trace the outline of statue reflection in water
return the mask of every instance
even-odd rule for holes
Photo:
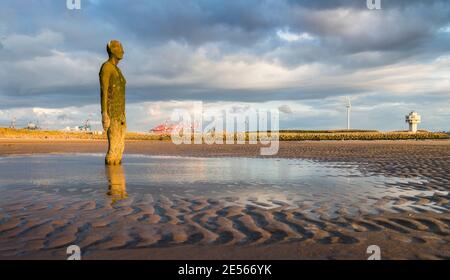
[[[126,190],[126,180],[124,170],[122,165],[105,165],[105,172],[108,182],[108,190],[107,195],[111,197],[113,204],[128,197]]]

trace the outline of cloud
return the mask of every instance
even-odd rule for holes
[[[34,35],[16,34],[12,34],[3,38],[2,42],[3,48],[3,52],[7,54],[10,58],[11,54],[15,59],[20,59],[38,57],[51,55],[52,51],[58,47],[64,41],[64,37],[59,33],[53,31],[51,30],[45,29]]]
[[[450,25],[442,27],[439,29],[439,32],[448,33],[450,33]]]
[[[277,33],[278,37],[279,37],[284,40],[289,42],[304,41],[309,41],[314,39],[312,36],[305,32],[300,34],[293,33],[287,30],[278,30]]]
[[[287,114],[292,114],[293,112],[290,106],[285,104],[280,106],[279,105],[278,110],[281,112]]]

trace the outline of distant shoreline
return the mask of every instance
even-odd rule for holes
[[[376,157],[396,159],[405,155],[413,154],[421,158],[444,156],[450,157],[450,141],[446,139],[436,140],[358,140],[342,141],[281,141],[278,153],[271,157],[290,158],[308,158],[329,161],[365,160]],[[260,157],[261,144],[236,144],[230,145],[222,144],[176,145],[169,141],[126,140],[125,153],[132,154],[181,156],[216,157]],[[62,139],[0,138],[0,156],[24,154],[59,153],[104,153],[107,149],[107,139]]]
[[[450,139],[450,135],[443,132],[437,132],[419,131],[416,133],[410,133],[406,131],[402,131],[382,132],[370,130],[352,130],[348,131],[344,130],[279,130],[279,141],[304,141],[308,140],[312,141],[333,140],[403,140],[446,139]],[[97,132],[72,132],[45,130],[32,130],[22,129],[0,128],[0,138],[5,139],[63,139],[67,140],[72,139],[79,139],[102,140],[106,139],[105,133],[101,134]],[[171,134],[159,134],[132,132],[127,132],[126,140],[148,140],[171,141]],[[256,132],[250,132],[246,134],[246,141],[252,135],[256,135]],[[236,140],[237,134],[227,134],[235,138]],[[222,134],[224,139],[226,134]]]

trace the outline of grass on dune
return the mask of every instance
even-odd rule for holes
[[[404,131],[382,132],[371,130],[319,130],[315,131],[311,130],[281,130],[279,133],[279,140],[285,141],[320,140],[387,140],[428,139],[450,139],[450,135],[445,133],[437,132],[419,131],[415,134]],[[101,135],[83,132],[73,132],[19,129],[4,128],[0,128],[0,138],[48,139],[106,139],[106,134]],[[163,140],[168,141],[171,139],[170,135],[165,135],[131,132],[127,132],[126,137],[127,140]],[[245,133],[245,139],[247,140],[251,137],[256,137],[256,132]],[[238,136],[231,134],[231,138],[237,139]],[[225,140],[225,133],[221,135]]]
[[[105,133],[101,134],[96,134],[88,132],[72,132],[49,130],[34,130],[22,129],[0,128],[0,138],[13,138],[36,139],[97,139],[99,140],[107,138]],[[145,134],[133,132],[126,132],[126,139],[133,140],[170,140],[170,135],[165,135]]]

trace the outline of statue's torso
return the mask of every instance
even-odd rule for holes
[[[111,64],[115,70],[111,73],[109,82],[108,91],[108,104],[107,108],[110,119],[115,120],[124,121],[126,120],[125,115],[125,91],[126,81],[123,75],[118,67],[110,62],[105,62]]]

